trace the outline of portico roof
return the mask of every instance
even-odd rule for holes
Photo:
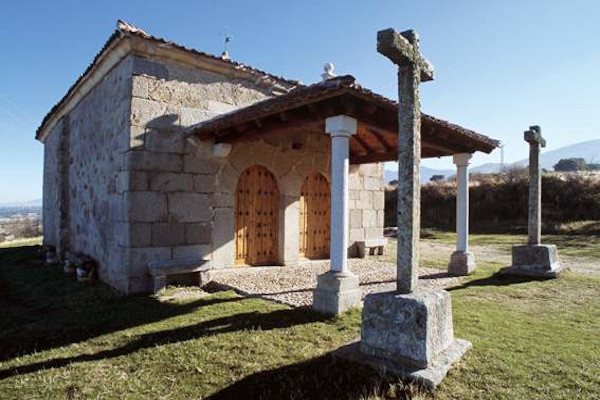
[[[395,161],[397,157],[398,107],[397,103],[356,84],[354,77],[347,75],[327,80],[313,85],[297,87],[289,92],[219,116],[192,127],[189,133],[201,140],[213,140],[224,143],[254,140],[262,136],[276,131],[282,134],[293,131],[315,132],[324,133],[325,118],[342,114],[356,118],[358,122],[357,134],[353,136],[350,142],[350,162],[354,164],[389,161]],[[461,153],[472,153],[478,151],[489,153],[499,145],[499,141],[460,126],[422,113],[422,158],[446,156]]]

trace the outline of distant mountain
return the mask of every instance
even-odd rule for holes
[[[571,158],[584,158],[589,163],[596,163],[600,162],[600,140],[592,140],[567,146],[551,151],[545,152],[542,150],[540,157],[540,163],[541,167],[552,171],[554,166],[560,159]],[[522,159],[510,165],[526,167],[528,163],[528,159]]]
[[[589,163],[600,163],[600,139],[578,143],[554,150],[545,152],[542,150],[540,157],[540,163],[541,167],[552,171],[554,166],[560,159],[569,158],[583,158]],[[432,176],[438,174],[447,177],[455,175],[455,170],[449,170],[435,169],[421,166],[421,182],[428,182]],[[487,163],[482,165],[470,168],[470,172],[474,173],[489,174],[501,172],[501,163]],[[515,167],[526,167],[528,163],[528,159],[523,159],[508,165],[507,163],[506,168]],[[397,179],[397,175],[396,171],[385,170],[386,183]]]
[[[425,166],[421,166],[420,171],[421,182],[429,182],[431,177],[434,175],[442,175],[447,178],[456,174],[456,171],[451,169],[445,170],[441,170],[430,168]],[[385,170],[385,182],[388,183],[393,180],[398,180],[398,175],[396,171]]]
[[[36,199],[34,200],[27,201],[23,202],[7,203],[0,203],[0,208],[41,208],[42,206],[42,199]]]
[[[487,174],[491,174],[500,172],[501,168],[501,163],[487,163],[473,168],[469,170],[473,173]]]

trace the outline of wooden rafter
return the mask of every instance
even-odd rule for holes
[[[353,138],[364,150],[365,148],[366,153],[373,153],[377,152],[358,134],[357,134],[353,136]]]

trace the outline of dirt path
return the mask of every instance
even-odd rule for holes
[[[600,261],[592,258],[561,255],[559,249],[559,259],[561,263],[567,266],[573,271],[582,274],[600,276]],[[501,263],[507,266],[511,264],[511,252],[501,248],[487,245],[483,246],[474,245],[476,246],[470,246],[470,250],[474,253],[476,262],[479,261]],[[444,243],[437,243],[434,241],[421,241],[421,255],[424,261],[443,262],[447,262],[450,258],[450,256],[454,250],[454,246]]]

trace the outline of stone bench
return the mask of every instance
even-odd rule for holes
[[[384,249],[387,244],[387,238],[380,238],[378,239],[369,239],[362,241],[358,241],[356,242],[358,250],[358,254],[359,258],[365,258],[367,249],[368,249],[370,255],[384,255]]]
[[[186,260],[168,261],[158,261],[148,263],[148,268],[149,274],[154,278],[154,293],[157,293],[166,287],[167,277],[166,276],[199,272],[200,273],[199,284],[201,287],[209,281],[208,272],[210,268],[210,261],[202,259],[184,259]]]

